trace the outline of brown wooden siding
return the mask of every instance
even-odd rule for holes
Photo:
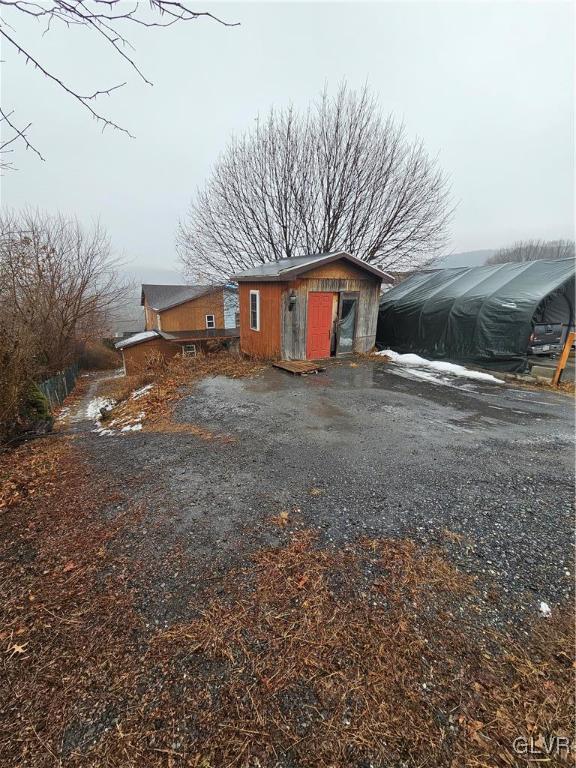
[[[343,260],[318,267],[305,273],[298,279],[281,282],[241,282],[239,290],[241,350],[245,353],[260,358],[306,359],[307,299],[309,291],[331,292],[338,295],[343,292],[357,292],[359,297],[354,346],[355,353],[369,352],[374,346],[378,311],[380,279]],[[249,290],[260,290],[261,330],[257,331],[250,330],[249,301]],[[289,298],[292,291],[296,294],[296,302],[290,310]],[[336,313],[338,305],[336,296],[334,308]]]
[[[284,284],[271,282],[242,282],[239,286],[240,328],[240,348],[243,353],[259,359],[277,359],[281,354],[281,333],[280,310],[281,301]],[[250,302],[249,298],[250,290],[260,290],[260,331],[253,331],[250,327]]]
[[[165,332],[197,330],[206,329],[206,315],[210,314],[215,316],[215,328],[224,328],[224,306],[223,291],[219,290],[202,296],[161,312],[161,330]]]
[[[161,338],[156,338],[133,345],[122,350],[124,364],[125,370],[127,375],[132,375],[144,370],[150,359],[158,355],[162,355],[166,361],[181,351],[181,346],[177,344],[173,344]]]
[[[371,274],[344,260],[340,260],[316,267],[317,268],[302,273],[301,278],[306,279],[340,279],[365,280],[376,279]]]
[[[375,342],[380,283],[379,279],[368,276],[368,279],[302,279],[281,284],[283,288],[281,303],[282,309],[282,359],[306,359],[307,296],[310,291],[335,292],[358,292],[359,297],[354,348],[354,352],[363,353],[371,350]],[[288,311],[289,295],[293,290],[296,295],[296,303],[292,310]]]
[[[154,330],[158,329],[159,323],[158,319],[160,314],[156,312],[150,307],[145,303],[144,309],[145,315],[145,330]]]

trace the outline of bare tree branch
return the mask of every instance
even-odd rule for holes
[[[36,147],[31,144],[26,135],[31,126],[31,122],[23,128],[18,128],[12,120],[13,112],[6,114],[0,106],[0,127],[3,122],[12,130],[12,135],[4,141],[0,140],[0,169],[5,170],[14,170],[13,164],[4,160],[2,156],[11,151],[8,147],[16,141],[20,140],[24,143],[26,150],[31,149],[41,160],[45,160]]]
[[[412,268],[432,260],[445,245],[447,226],[452,213],[447,182],[436,161],[429,158],[421,141],[408,142],[403,125],[382,116],[367,88],[356,94],[343,85],[333,99],[325,92],[311,110],[301,116],[292,109],[270,113],[266,121],[257,120],[255,130],[229,143],[204,189],[199,190],[185,220],[180,223],[177,239],[180,256],[190,277],[204,279],[214,274],[223,278],[256,264],[291,256],[342,249],[385,268]]]
[[[94,104],[99,97],[110,94],[127,84],[123,82],[85,94],[72,86],[66,77],[55,73],[36,56],[28,44],[23,42],[15,27],[14,19],[25,17],[45,21],[43,36],[50,31],[54,23],[61,24],[70,29],[79,26],[87,28],[103,43],[105,49],[109,49],[131,67],[145,83],[152,85],[137,64],[131,53],[134,49],[127,37],[120,32],[121,27],[130,24],[147,28],[167,28],[177,23],[193,21],[205,17],[224,26],[237,26],[237,23],[229,23],[206,11],[194,11],[184,3],[167,0],[149,0],[148,7],[142,2],[129,3],[125,0],[53,0],[43,5],[30,0],[0,0],[0,35],[4,41],[46,78],[55,84],[70,97],[78,102],[105,130],[108,126],[133,138],[131,132],[103,114]],[[25,136],[31,124],[19,131],[4,115],[12,113],[5,110],[1,113],[3,118],[4,137],[0,145],[0,153],[7,145],[23,140],[27,149],[32,149],[42,157]],[[12,163],[4,163],[4,167],[12,167]],[[10,14],[12,23],[7,22]],[[6,127],[10,132],[6,137]]]

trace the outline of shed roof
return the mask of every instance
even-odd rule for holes
[[[284,281],[289,280],[321,264],[326,264],[336,260],[345,259],[360,269],[370,273],[388,283],[393,283],[393,278],[382,270],[344,251],[315,254],[286,258],[265,263],[233,275],[232,279],[240,282],[245,281]]]
[[[145,342],[155,338],[160,338],[160,334],[154,330],[150,330],[137,333],[116,343],[115,346],[118,349],[122,349]]]

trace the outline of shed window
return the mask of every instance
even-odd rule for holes
[[[211,329],[215,328],[215,317],[213,314],[209,314],[205,316],[206,323],[206,327],[207,329]]]
[[[182,347],[182,352],[183,356],[190,357],[196,357],[197,353],[196,344],[183,344]]]
[[[250,290],[250,329],[256,331],[260,331],[260,292],[257,290]]]

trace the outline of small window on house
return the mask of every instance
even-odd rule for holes
[[[182,347],[182,352],[183,356],[190,357],[196,357],[197,353],[196,344],[183,344]]]
[[[257,290],[250,290],[250,327],[252,330],[259,331],[260,329],[260,292]]]
[[[207,329],[211,329],[215,328],[215,316],[212,314],[208,314],[210,315],[206,315],[206,327]]]

